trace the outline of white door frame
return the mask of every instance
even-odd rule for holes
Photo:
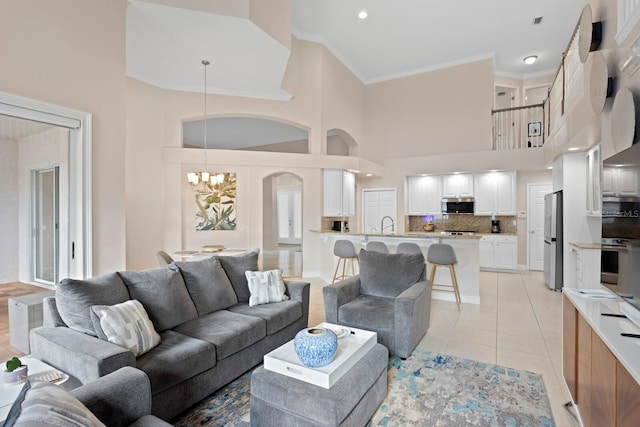
[[[92,276],[92,121],[92,117],[90,113],[11,94],[0,92],[0,114],[30,120],[51,124],[69,129],[69,243],[69,265],[68,270],[70,278],[86,278]]]
[[[530,240],[531,232],[529,228],[530,222],[531,207],[530,204],[530,198],[534,187],[546,186],[553,188],[551,183],[539,183],[527,183],[527,206],[526,237],[527,235],[526,244],[526,262],[527,260],[526,269],[529,270],[531,264],[530,255],[530,244],[531,244]]]

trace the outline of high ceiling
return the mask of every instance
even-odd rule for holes
[[[292,33],[299,38],[322,43],[365,84],[386,80],[485,58],[493,58],[497,74],[522,78],[554,73],[584,5],[583,0],[292,0]],[[201,91],[203,86],[202,58],[211,60],[207,91],[243,96],[285,100],[291,97],[280,87],[290,52],[248,19],[182,8],[181,0],[129,0],[127,15],[127,74],[157,86],[175,90]],[[536,54],[539,60],[529,67],[523,63],[523,57]],[[361,20],[356,16],[364,8],[368,13],[367,19]],[[543,17],[540,25],[533,25],[533,19]]]
[[[379,0],[293,0],[293,32],[301,38],[321,42],[330,50],[365,83],[381,81],[481,58],[494,58],[495,72],[520,77],[553,73],[558,68],[562,52],[566,47],[584,6],[584,0]],[[530,55],[538,55],[538,61],[531,66],[524,65],[523,58]],[[357,16],[361,9],[367,10],[368,17],[362,21]],[[533,25],[533,19],[542,16],[541,24]]]

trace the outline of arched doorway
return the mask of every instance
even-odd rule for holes
[[[281,269],[284,276],[289,277],[302,275],[302,178],[286,172],[278,172],[263,178],[263,259],[262,266],[264,270]]]

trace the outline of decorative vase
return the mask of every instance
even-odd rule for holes
[[[23,365],[10,372],[4,371],[2,377],[3,383],[8,384],[19,384],[27,380],[28,372],[28,365]]]
[[[294,348],[297,355],[300,360],[305,366],[312,367],[322,367],[328,365],[334,358],[337,351],[338,343],[337,337],[335,333],[329,329],[318,327],[314,327],[301,330],[296,335],[294,339]]]

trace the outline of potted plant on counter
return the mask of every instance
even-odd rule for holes
[[[2,379],[5,384],[16,384],[24,382],[27,378],[28,374],[28,365],[23,365],[18,357],[13,357],[6,362],[6,368],[3,373]]]

